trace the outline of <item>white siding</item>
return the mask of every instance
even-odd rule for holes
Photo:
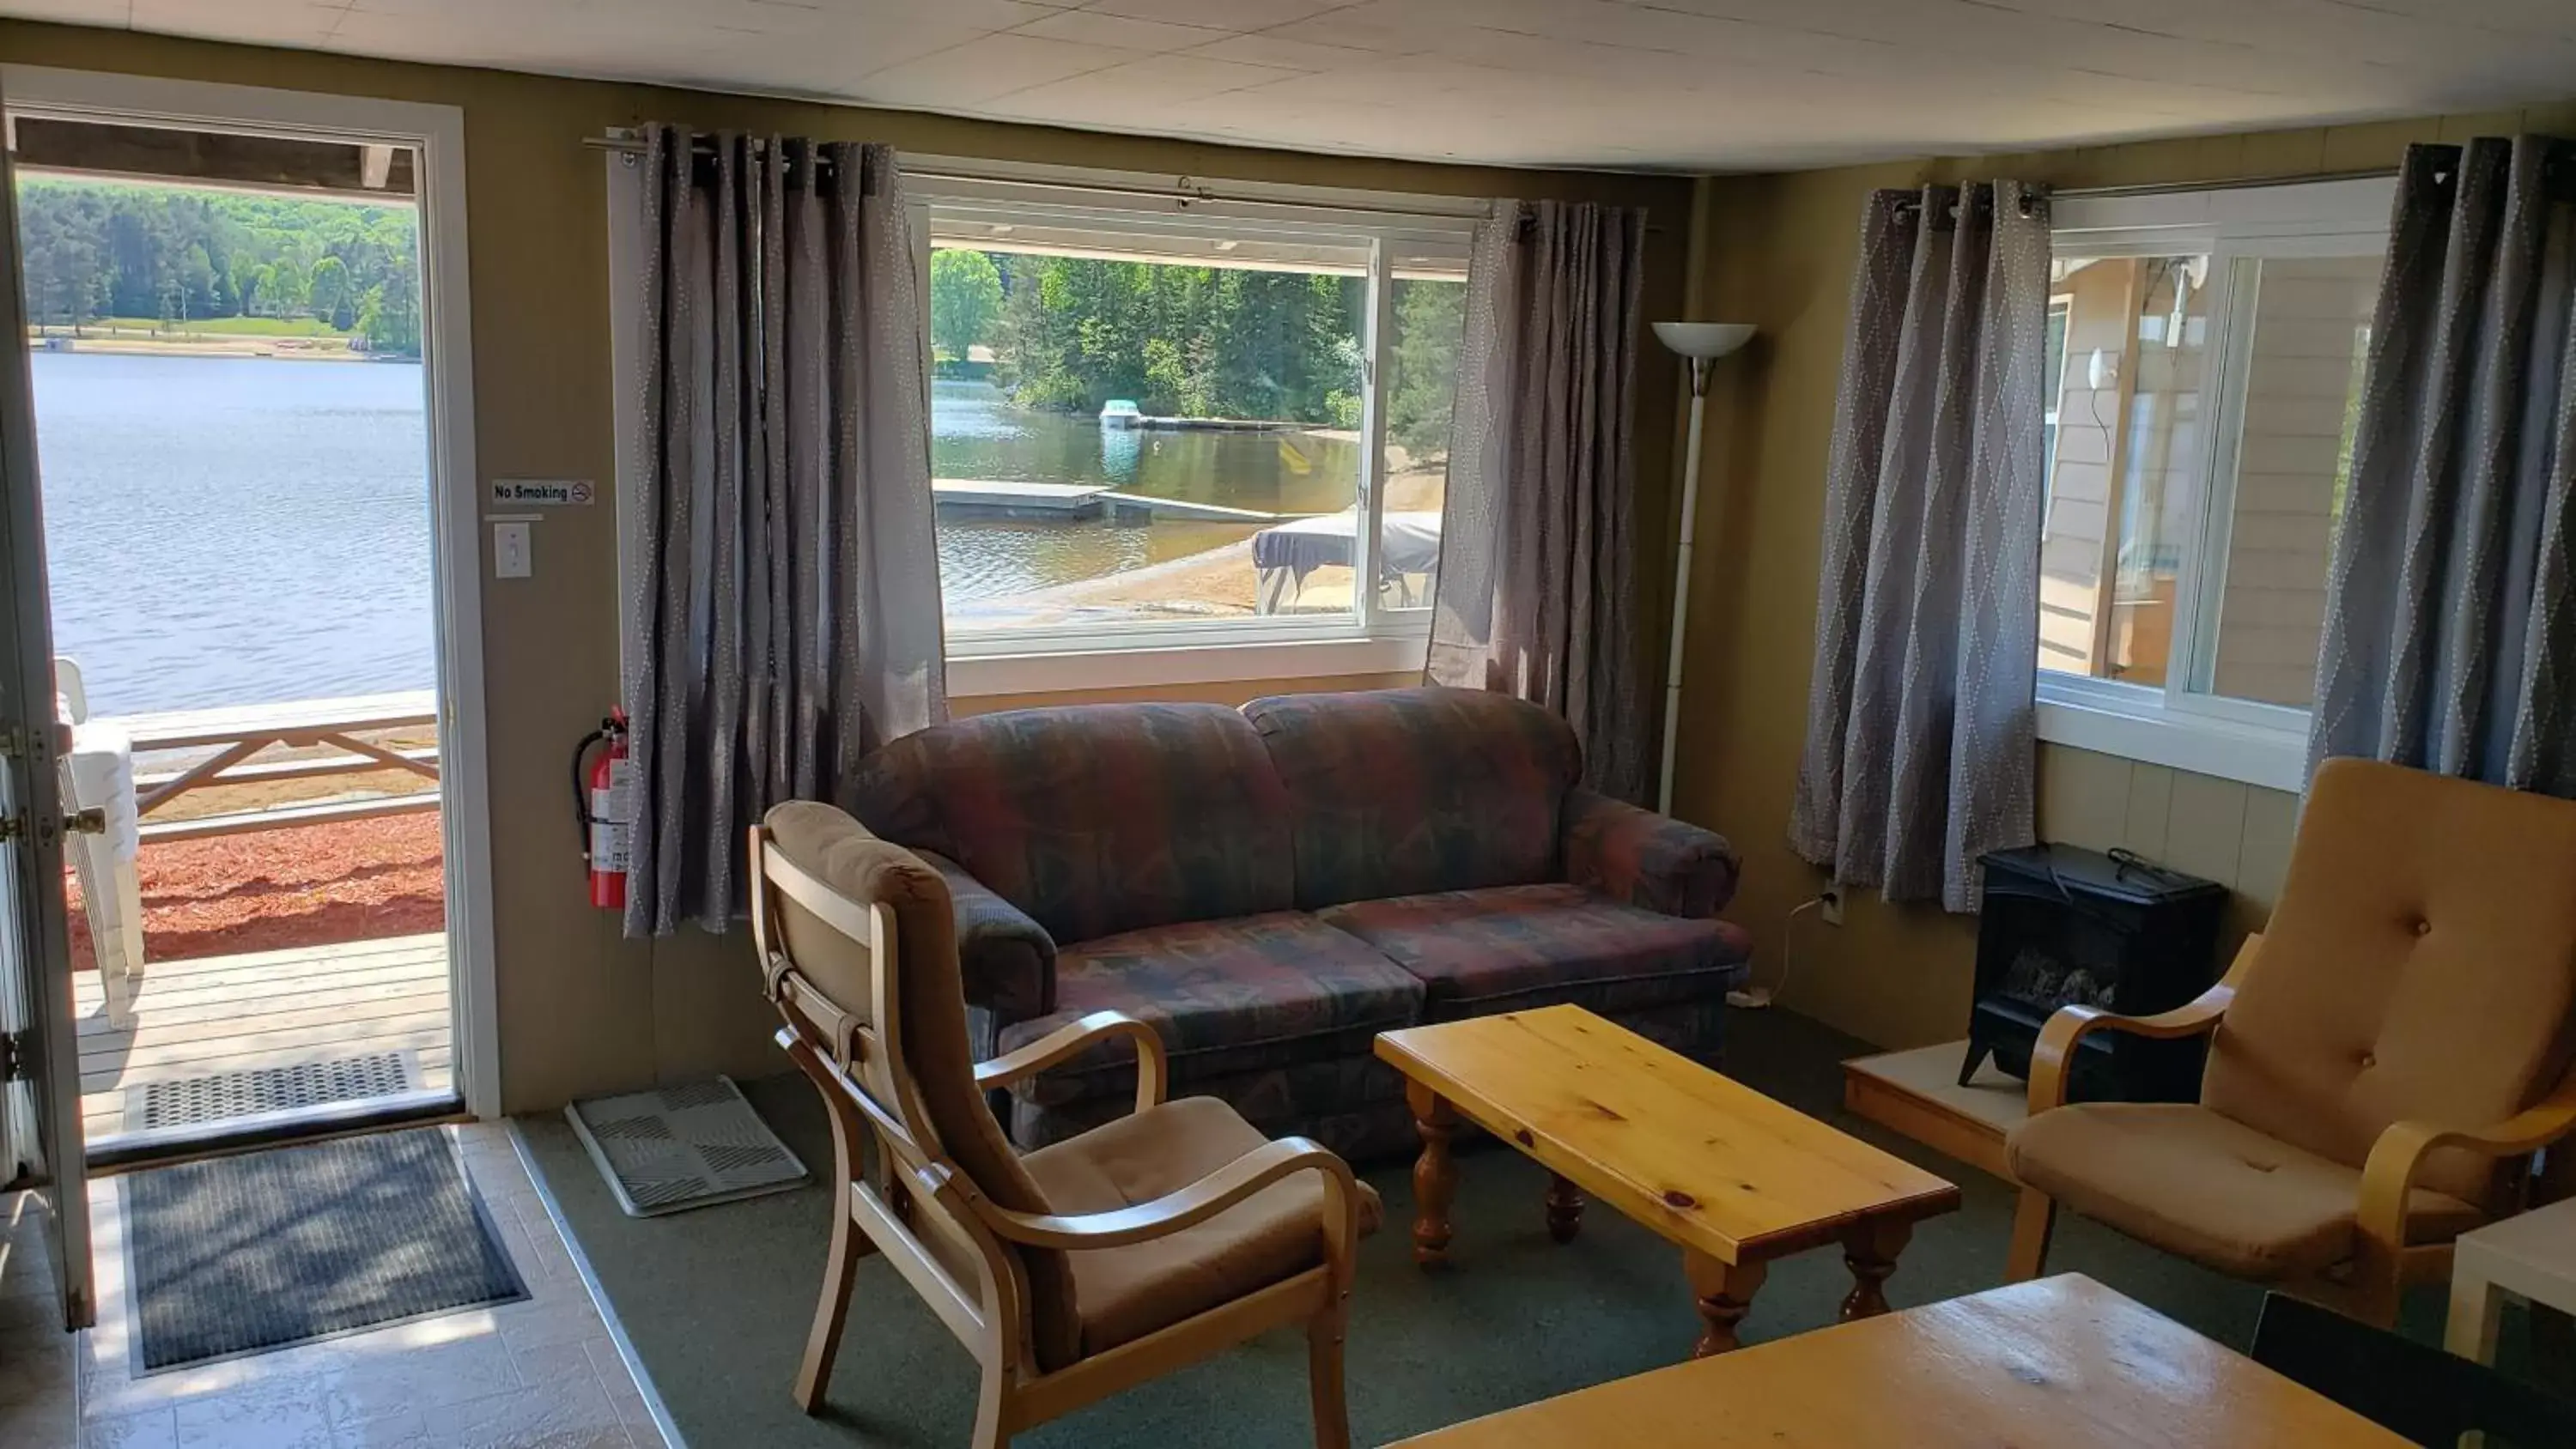
[[[2357,342],[2371,315],[2380,264],[2375,257],[2273,259],[2262,264],[2239,460],[2230,552],[2221,607],[2212,685],[2221,694],[2304,708],[2312,700],[2346,415],[2355,381]]]

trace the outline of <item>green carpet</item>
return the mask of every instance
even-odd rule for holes
[[[973,1362],[880,1257],[863,1266],[826,1412],[809,1420],[789,1400],[828,1243],[829,1197],[822,1187],[651,1220],[627,1219],[559,1116],[520,1121],[536,1161],[681,1433],[695,1446],[957,1446],[970,1435],[976,1379]],[[1426,1274],[1409,1259],[1409,1163],[1377,1163],[1362,1173],[1386,1198],[1389,1226],[1364,1245],[1349,1341],[1348,1398],[1355,1440],[1372,1445],[1683,1359],[1699,1328],[1675,1249],[1602,1207],[1590,1211],[1576,1243],[1557,1247],[1543,1228],[1544,1172],[1518,1154],[1490,1147],[1462,1155],[1451,1267]],[[1734,1015],[1727,1070],[1744,1082],[1911,1159],[1963,1186],[1962,1210],[1921,1224],[1886,1292],[1899,1309],[2000,1284],[2014,1199],[2002,1182],[1843,1113],[1838,1062],[1867,1048],[1808,1019],[1777,1011]],[[1017,1445],[1120,1449],[1211,1444],[1247,1449],[1310,1445],[1303,1336],[1281,1332],[1018,1437]],[[2216,1339],[2242,1348],[2249,1341],[2261,1293],[2068,1216],[2061,1220],[2051,1270],[2084,1272]],[[1830,1248],[1777,1262],[1740,1333],[1750,1344],[1830,1324],[1850,1279]],[[824,1177],[832,1157],[820,1102],[801,1076],[746,1083],[745,1091],[775,1130]],[[2410,1306],[2410,1332],[2438,1337],[2439,1292]]]

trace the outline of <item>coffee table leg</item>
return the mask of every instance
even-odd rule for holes
[[[1740,1347],[1736,1327],[1749,1311],[1754,1297],[1767,1277],[1767,1263],[1727,1264],[1692,1250],[1684,1250],[1684,1264],[1705,1328],[1693,1351],[1693,1358],[1704,1358]]]
[[[1552,1174],[1545,1199],[1547,1228],[1551,1239],[1560,1244],[1572,1241],[1578,1234],[1585,1206],[1585,1199],[1580,1189],[1564,1177]]]
[[[1412,1173],[1417,1213],[1413,1229],[1414,1255],[1418,1264],[1426,1266],[1445,1262],[1452,1233],[1450,1214],[1457,1177],[1451,1155],[1451,1142],[1457,1127],[1457,1117],[1451,1105],[1423,1084],[1407,1082],[1407,1098],[1423,1148]]]
[[[1844,1237],[1845,1261],[1856,1285],[1841,1304],[1840,1317],[1844,1322],[1888,1313],[1890,1307],[1883,1293],[1883,1283],[1895,1271],[1897,1259],[1910,1239],[1911,1223],[1864,1223]]]

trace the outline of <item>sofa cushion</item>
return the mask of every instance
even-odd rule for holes
[[[1243,713],[1259,731],[1289,802],[1294,831],[1295,903],[1305,909],[1391,896],[1559,879],[1559,825],[1563,799],[1581,772],[1581,753],[1569,726],[1541,707],[1495,693],[1444,687],[1266,697],[1244,706]]]
[[[2263,1282],[2311,1274],[2342,1262],[2355,1252],[2360,1172],[2280,1141],[2205,1108],[2189,1104],[2090,1103],[2041,1112],[2012,1130],[2005,1146],[2012,1176],[2064,1205],[2148,1243],[2230,1274]],[[2418,1187],[2409,1198],[2410,1237],[2417,1242],[2441,1242],[2481,1221],[2476,1207],[2448,1195]]]
[[[1426,894],[1337,906],[1318,913],[1322,919],[1375,947],[1426,984],[1426,1020],[1441,1020],[1568,1002],[1607,1015],[1722,994],[1740,980],[1751,946],[1742,929],[1724,920],[1678,918],[1619,902],[1577,885],[1554,883]]]
[[[1184,923],[1135,931],[1060,948],[1057,963],[1057,1013],[1002,1028],[996,1045],[1006,1054],[1094,1010],[1120,1010],[1154,1026],[1170,1053],[1173,1090],[1206,1078],[1325,1058],[1369,1055],[1374,1034],[1420,1021],[1424,985],[1371,946],[1304,913],[1278,912],[1223,921]],[[1133,1046],[1122,1040],[1102,1044],[1013,1087],[1014,1094],[1036,1106],[1133,1091]]]
[[[1099,1354],[1322,1264],[1324,1180],[1315,1172],[1298,1172],[1197,1225],[1131,1246],[1069,1253],[1083,1354]],[[1215,1098],[1174,1100],[1035,1152],[1022,1159],[1056,1214],[1105,1213],[1147,1203],[1196,1183],[1270,1140]],[[1362,1235],[1375,1231],[1384,1215],[1375,1190],[1359,1183],[1358,1221]]]
[[[1214,705],[1148,704],[1009,711],[939,725],[892,742],[863,760],[852,783],[855,813],[883,838],[944,856],[1031,918],[1058,943],[1087,940],[1141,927],[1286,909],[1293,900],[1294,870],[1286,799],[1259,736],[1237,712]]]

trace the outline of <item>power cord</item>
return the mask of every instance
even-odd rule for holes
[[[1825,903],[1825,897],[1820,895],[1792,908],[1785,920],[1782,941],[1782,971],[1778,983],[1773,987],[1752,986],[1728,992],[1726,998],[1729,1005],[1742,1009],[1753,1010],[1768,1009],[1784,993],[1794,972],[1794,937],[1796,920],[1803,913],[1821,908]]]

